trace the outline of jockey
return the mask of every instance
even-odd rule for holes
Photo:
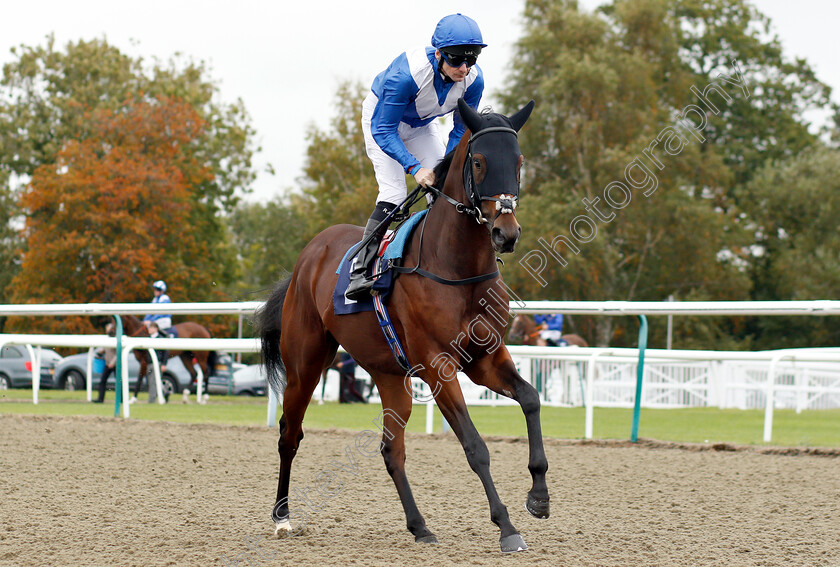
[[[363,103],[361,121],[367,153],[372,162],[379,188],[376,205],[365,227],[364,238],[373,235],[368,245],[361,250],[350,278],[350,283],[345,295],[348,299],[359,300],[367,296],[374,282],[365,276],[376,255],[382,238],[388,227],[388,222],[376,228],[407,196],[405,174],[412,174],[419,186],[428,187],[436,182],[432,169],[447,153],[455,148],[466,129],[457,109],[457,100],[462,97],[472,109],[477,109],[484,87],[483,73],[475,62],[485,45],[476,21],[461,14],[452,14],[440,20],[431,39],[431,46],[405,51],[374,79],[370,92]],[[454,111],[454,126],[445,145],[440,135],[437,119]]]
[[[540,337],[544,340],[551,346],[563,346],[568,343],[562,339],[563,315],[558,313],[556,314],[538,314],[533,317],[538,326]]]
[[[172,325],[171,314],[149,314],[144,317],[144,323],[148,328],[150,323],[154,321],[157,325],[160,334],[164,337],[168,337],[168,330]],[[153,283],[154,297],[150,303],[172,303],[169,297],[166,293],[167,287],[164,281],[160,280]]]

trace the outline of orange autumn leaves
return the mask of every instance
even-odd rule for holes
[[[13,281],[13,301],[20,303],[131,302],[149,300],[151,279],[166,278],[172,290],[185,289],[204,278],[189,258],[207,257],[209,245],[195,236],[201,232],[191,230],[202,185],[213,183],[213,172],[201,162],[198,141],[206,124],[188,104],[166,98],[127,102],[119,111],[99,110],[88,115],[81,138],[65,143],[55,162],[37,168],[19,200],[27,216],[24,231],[28,246],[23,256],[22,270]],[[60,329],[64,332],[93,332],[89,318],[37,323],[43,331]],[[34,322],[8,322],[14,327]]]

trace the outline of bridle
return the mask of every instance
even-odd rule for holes
[[[426,187],[427,191],[434,194],[435,198],[440,197],[454,206],[457,212],[471,216],[479,223],[491,227],[501,214],[514,212],[518,203],[520,187],[518,178],[516,187],[512,194],[499,197],[483,193],[480,184],[476,184],[473,169],[473,144],[476,139],[489,133],[500,133],[511,134],[518,139],[518,134],[516,130],[509,127],[499,126],[485,128],[471,135],[468,143],[466,156],[463,168],[463,174],[464,188],[470,204],[465,204],[446,195],[438,189],[432,186]],[[482,201],[495,201],[497,213],[492,220],[485,218],[481,210]]]
[[[497,218],[504,213],[513,214],[518,201],[520,186],[518,175],[514,194],[498,197],[483,193],[481,185],[475,182],[472,164],[473,160],[472,155],[473,144],[476,139],[490,133],[511,134],[518,139],[518,133],[514,128],[500,126],[481,129],[470,137],[467,147],[467,154],[462,173],[466,192],[469,204],[463,203],[445,194],[436,187],[430,186],[425,188],[417,187],[398,208],[390,214],[395,214],[398,210],[404,213],[426,193],[433,194],[435,200],[439,197],[455,207],[456,212],[473,217],[478,224],[486,226],[490,231]],[[455,280],[444,278],[420,268],[420,257],[415,267],[391,266],[396,273],[414,273],[446,285],[468,285],[494,279],[500,275],[499,270],[477,276]],[[482,201],[495,201],[497,213],[492,221],[484,217],[481,208]],[[422,243],[426,224],[423,218],[419,238],[419,249],[422,250]],[[497,256],[497,262],[504,264]]]

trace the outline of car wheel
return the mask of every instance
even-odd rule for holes
[[[169,396],[173,394],[177,394],[179,391],[177,379],[173,375],[166,374],[161,377],[162,386],[163,390],[165,396]]]
[[[11,388],[12,386],[10,378],[4,374],[0,374],[0,390],[7,390]]]
[[[85,388],[85,379],[81,372],[77,370],[70,370],[65,377],[63,384],[63,389],[66,391],[70,391],[81,390]]]
[[[250,397],[254,395],[250,390],[242,390],[244,391],[240,391],[237,395],[242,396],[248,396]]]

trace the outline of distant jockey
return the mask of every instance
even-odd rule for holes
[[[169,333],[168,330],[172,325],[172,318],[171,314],[149,314],[144,317],[144,323],[148,327],[150,322],[154,321],[157,325],[160,333],[163,337],[167,337]],[[166,293],[167,287],[164,281],[160,280],[153,283],[154,297],[151,302],[155,304],[160,303],[172,303],[169,297]]]
[[[533,316],[540,334],[540,338],[544,340],[551,346],[562,346],[568,343],[562,339],[563,318],[563,314],[538,314]]]

